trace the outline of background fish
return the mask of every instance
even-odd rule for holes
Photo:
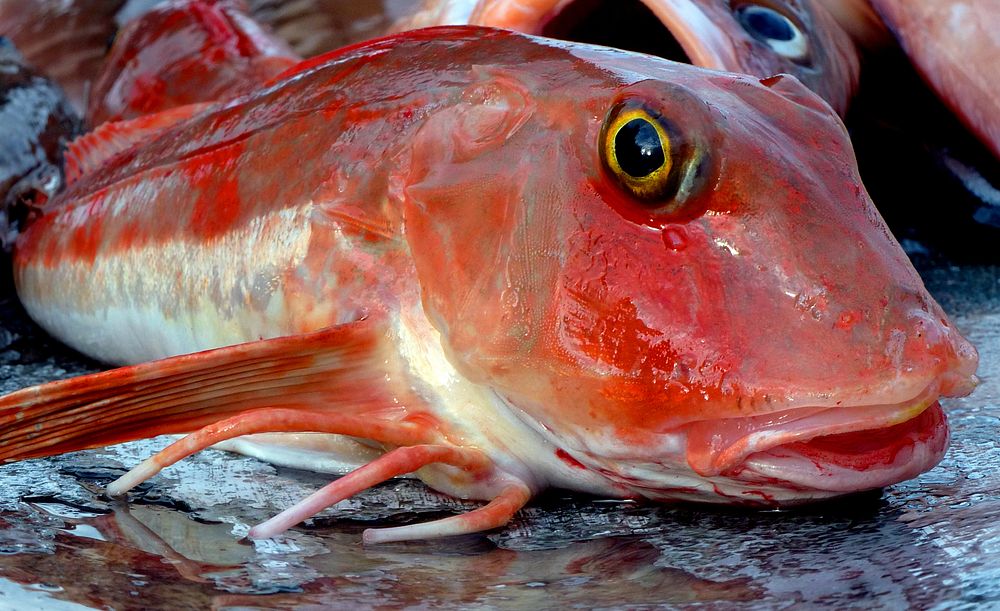
[[[870,51],[874,51],[885,47],[891,43],[892,37],[881,18],[867,0],[823,0],[823,6],[836,20],[843,30],[847,32],[861,48]]]
[[[277,35],[286,40],[296,53],[304,57],[311,57],[341,47],[385,34],[392,23],[412,14],[419,6],[420,0],[299,0],[292,2],[281,0],[248,0],[248,6],[255,19],[273,29]]]
[[[0,0],[0,35],[8,36],[21,48],[30,63],[58,82],[67,92],[75,107],[82,113],[86,105],[90,89],[104,66],[104,58],[120,28],[166,0],[157,0]],[[257,23],[273,29],[300,56],[309,57],[346,45],[384,34],[391,23],[411,13],[420,0],[297,0],[290,2],[279,0],[230,0],[224,3],[233,8],[249,12]]]
[[[866,57],[860,88],[847,119],[862,178],[881,213],[910,256],[923,259],[991,263],[1000,261],[997,251],[990,247],[1000,236],[1000,159],[966,128],[917,73],[904,53],[893,44]]]
[[[1000,42],[996,34],[1000,21],[1000,4],[988,1],[960,0],[872,0],[872,4],[884,19],[922,75],[962,120],[996,155],[1000,157]]]
[[[115,16],[126,0],[37,0],[29,2],[18,0],[0,0],[0,36],[6,36],[16,44],[29,63],[60,84],[77,110],[81,114],[85,107],[89,84],[103,65],[104,55],[117,29]]]
[[[130,21],[120,30],[90,93],[87,111],[88,123],[95,126],[105,122],[133,118],[182,105],[234,96],[258,87],[301,60],[283,41],[251,19],[242,2],[231,0],[174,0],[159,4],[153,9]]]
[[[509,28],[524,32],[599,44],[652,54],[705,67],[765,77],[780,73],[792,73],[843,115],[857,84],[859,67],[855,47],[847,35],[820,3],[813,0],[754,1],[700,0],[630,0],[613,2],[593,0],[427,0],[418,12],[396,23],[396,30],[432,25],[466,23]]]
[[[771,505],[800,502],[886,485],[929,469],[944,453],[948,432],[937,398],[968,393],[975,383],[976,351],[955,331],[885,227],[860,184],[844,128],[830,108],[791,76],[758,80],[621,52],[472,27],[410,32],[306,62],[279,84],[229,104],[169,111],[116,128],[138,145],[104,140],[104,128],[82,139],[102,155],[72,158],[74,182],[19,239],[14,265],[19,294],[31,316],[56,336],[97,359],[139,365],[21,391],[0,400],[0,457],[12,460],[205,427],[150,459],[107,488],[116,495],[198,449],[244,433],[316,431],[369,439],[386,453],[251,532],[270,537],[326,506],[394,475],[414,471],[434,489],[490,503],[461,517],[365,534],[373,542],[474,532],[503,524],[534,494],[550,485],[618,497]],[[142,361],[215,348],[148,364]]]

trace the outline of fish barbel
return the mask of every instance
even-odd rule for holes
[[[825,99],[841,114],[845,113],[858,83],[859,63],[855,46],[847,34],[818,0],[634,0],[609,2],[602,0],[426,0],[419,9],[393,26],[395,30],[449,24],[471,24],[508,28],[523,32],[596,43],[654,54],[708,68],[766,77],[781,73],[792,74]],[[679,44],[682,54],[665,50],[669,42]],[[657,20],[663,25],[659,30],[649,25]]]
[[[30,315],[52,334],[93,358],[132,366],[22,390],[0,399],[0,459],[17,460],[156,435],[194,431],[107,487],[117,495],[195,451],[246,433],[307,432],[337,434],[378,457],[250,532],[253,537],[273,536],[328,506],[394,475],[413,472],[436,490],[489,504],[443,521],[365,532],[368,543],[449,535],[500,527],[539,490],[558,487],[613,497],[776,506],[894,484],[934,466],[947,448],[947,426],[938,398],[966,394],[975,386],[976,352],[948,320],[884,225],[859,179],[845,128],[830,107],[792,77],[756,78],[717,72],[637,54],[489,29],[460,27],[420,30],[373,41],[304,62],[258,92],[226,102],[183,107],[99,129],[69,150],[68,187],[18,239],[14,263],[18,293]]]

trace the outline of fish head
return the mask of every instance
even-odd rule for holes
[[[877,212],[861,182],[846,130],[833,110],[791,75],[763,79],[720,73],[637,55],[577,47],[575,69],[557,62],[534,83],[503,73],[484,74],[456,103],[430,117],[416,139],[402,189],[407,237],[421,284],[424,311],[440,332],[447,356],[464,376],[484,385],[579,465],[647,498],[735,502],[793,502],[886,485],[927,470],[941,458],[948,439],[937,398],[971,391],[978,357],[935,302]]]

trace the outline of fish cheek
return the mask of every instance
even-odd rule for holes
[[[425,309],[458,361],[472,361],[477,353],[509,360],[510,355],[530,351],[543,309],[535,305],[539,287],[551,286],[558,253],[551,248],[552,236],[558,225],[558,203],[552,199],[564,196],[554,185],[561,182],[559,166],[566,163],[560,136],[525,118],[512,123],[508,114],[481,105],[460,103],[430,117],[414,138],[407,174],[402,180],[405,234],[418,274]],[[517,126],[504,137],[494,137],[496,126]]]

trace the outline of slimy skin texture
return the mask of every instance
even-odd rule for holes
[[[330,432],[369,439],[386,454],[255,534],[266,537],[387,476],[413,471],[436,490],[492,503],[443,526],[384,534],[391,538],[437,536],[498,526],[540,489],[555,486],[615,497],[774,505],[801,502],[894,483],[934,466],[945,450],[948,430],[936,399],[970,392],[978,357],[933,300],[871,203],[859,179],[845,128],[830,107],[790,75],[765,79],[715,72],[642,55],[489,29],[460,27],[407,32],[304,62],[254,94],[119,126],[143,136],[104,159],[83,157],[72,184],[19,239],[14,261],[18,293],[32,317],[67,344],[104,361],[135,366],[0,398],[0,458],[14,459],[210,425],[108,488],[118,494],[200,447],[248,432]],[[628,131],[608,131],[626,110],[657,123],[670,171],[653,199],[636,196],[606,161],[630,168]],[[72,403],[72,414],[100,413],[110,433],[79,428],[77,416],[55,421]],[[229,348],[152,363],[148,360],[233,345]]]

